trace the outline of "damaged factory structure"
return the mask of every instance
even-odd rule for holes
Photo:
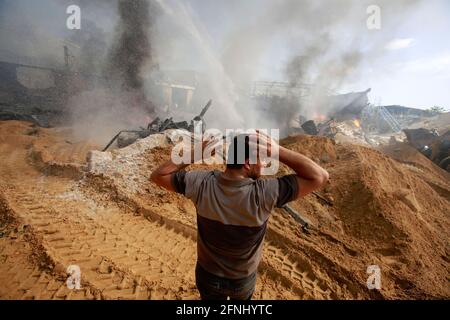
[[[380,0],[390,14],[383,17],[383,29],[369,30],[364,19],[370,2],[352,0],[342,4],[324,0],[248,1],[170,1],[148,0],[72,1],[41,0],[26,4],[12,0],[0,5],[0,277],[0,300],[183,300],[188,314],[190,300],[214,298],[244,300],[388,300],[449,299],[450,169],[450,116],[447,86],[448,52],[420,38],[424,34],[437,34],[434,29],[449,22],[447,4]],[[430,11],[440,24],[422,26],[423,30],[401,30],[400,22],[414,21],[410,15],[426,16]],[[81,11],[80,29],[67,28],[68,5]],[[406,52],[417,54],[433,51],[433,56],[409,61]],[[398,34],[411,34],[411,39],[391,39]]]
[[[407,143],[415,148],[442,168],[448,171],[449,157],[450,113],[397,106],[377,106],[370,102],[368,95],[371,89],[365,91],[343,94],[329,94],[313,100],[321,103],[313,105],[314,110],[327,110],[326,114],[316,114],[313,119],[308,119],[305,112],[310,106],[311,95],[314,90],[313,85],[304,85],[293,87],[288,83],[272,82],[258,82],[253,85],[252,97],[264,111],[265,117],[278,117],[278,124],[280,128],[284,128],[284,133],[290,135],[303,134],[328,137],[340,143],[354,143],[376,148],[395,143]],[[279,109],[284,111],[283,106],[289,106],[289,112],[280,118]]]

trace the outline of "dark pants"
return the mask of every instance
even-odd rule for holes
[[[197,262],[196,271],[196,284],[201,296],[201,300],[227,300],[228,296],[232,300],[251,300],[255,289],[256,279],[256,272],[246,278],[237,280],[235,279],[227,279],[216,276],[206,271]]]

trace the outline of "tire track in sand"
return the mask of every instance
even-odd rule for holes
[[[113,205],[102,207],[93,207],[93,202],[64,198],[74,193],[52,194],[40,195],[39,202],[35,197],[41,189],[33,187],[30,193],[20,192],[15,193],[11,202],[13,210],[21,216],[27,224],[32,225],[37,235],[42,237],[42,242],[49,256],[62,271],[70,265],[78,265],[81,270],[82,280],[101,292],[101,298],[112,299],[167,299],[196,298],[196,292],[193,286],[193,267],[195,260],[195,246],[179,234],[146,220],[142,217],[125,214],[118,208]],[[65,185],[71,185],[67,180]]]
[[[21,283],[33,278],[41,287],[32,286],[26,291],[29,298],[44,299],[56,298],[63,299],[194,299],[199,297],[195,287],[194,272],[196,257],[196,245],[194,241],[180,232],[159,223],[150,221],[140,215],[136,216],[110,201],[105,202],[94,198],[81,191],[77,182],[67,178],[55,176],[45,176],[28,164],[26,150],[11,150],[11,146],[0,145],[0,173],[7,179],[9,187],[4,189],[4,193],[15,215],[29,225],[42,243],[46,255],[51,259],[55,266],[54,272],[63,276],[68,265],[78,265],[81,270],[82,286],[85,290],[75,291],[67,289],[65,282],[49,283],[45,286],[46,277],[39,273],[38,269],[25,273],[20,264],[16,268],[26,279],[19,283],[11,282],[10,292],[24,290]],[[292,297],[288,288],[281,286],[263,271],[258,280],[256,298],[285,298]],[[262,288],[271,288],[270,294],[261,294]]]
[[[85,198],[78,190],[75,182],[66,178],[43,176],[26,163],[26,150],[18,150],[9,146],[2,145],[0,149],[1,174],[8,182],[9,186],[4,192],[12,211],[27,224],[32,226],[35,233],[41,239],[47,255],[53,260],[59,272],[63,274],[68,265],[79,265],[82,273],[82,281],[101,292],[100,298],[157,299],[196,298],[197,294],[194,286],[193,275],[196,249],[194,243],[181,235],[155,223],[150,222],[141,216],[135,216],[125,213],[112,203],[98,205],[95,199]],[[70,290],[58,296],[70,297]]]

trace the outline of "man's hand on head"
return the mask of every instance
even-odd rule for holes
[[[201,141],[201,148],[200,152],[195,152],[195,149],[199,147],[200,141],[196,143],[194,139],[192,144],[190,153],[191,155],[189,163],[175,164],[171,159],[165,162],[152,172],[150,180],[156,184],[170,191],[176,191],[173,185],[172,180],[172,175],[186,168],[191,164],[201,161],[203,161],[215,154],[215,146],[220,143],[219,139],[215,136],[211,136]],[[204,157],[205,151],[213,149],[207,155],[207,157]]]
[[[266,155],[272,158],[277,157],[280,162],[286,165],[295,171],[297,181],[299,186],[296,198],[304,196],[320,188],[327,183],[329,176],[328,172],[316,163],[307,157],[297,152],[285,148],[279,145],[276,141],[260,130],[256,130],[256,134],[250,135],[249,144],[252,148],[253,153],[259,152],[259,155]]]
[[[273,139],[269,136],[260,130],[256,130],[256,134],[249,134],[249,145],[254,155],[266,155],[270,157],[276,157],[278,153],[280,147],[278,143]]]

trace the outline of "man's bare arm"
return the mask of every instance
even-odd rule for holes
[[[298,153],[278,145],[279,144],[265,134],[257,130],[257,135],[260,144],[258,148],[266,149],[269,155],[277,150],[278,154],[278,158],[280,162],[286,165],[295,171],[297,180],[299,186],[298,191],[297,198],[302,197],[322,187],[329,180],[329,176],[328,172],[313,161],[307,157]]]
[[[195,157],[194,146],[191,151],[191,161],[188,163],[179,164],[175,164],[171,159],[167,161],[161,165],[155,170],[151,174],[150,180],[156,184],[170,191],[174,192],[176,191],[173,185],[172,180],[172,175],[184,169],[196,161]],[[217,140],[213,138],[202,141],[202,148],[201,152],[202,156],[205,149],[211,147],[215,143],[217,143]]]
[[[186,168],[190,164],[180,164],[178,165],[173,163],[172,160],[168,160],[151,173],[150,180],[156,184],[170,191],[174,192],[176,191],[172,183],[172,174],[173,174]]]

